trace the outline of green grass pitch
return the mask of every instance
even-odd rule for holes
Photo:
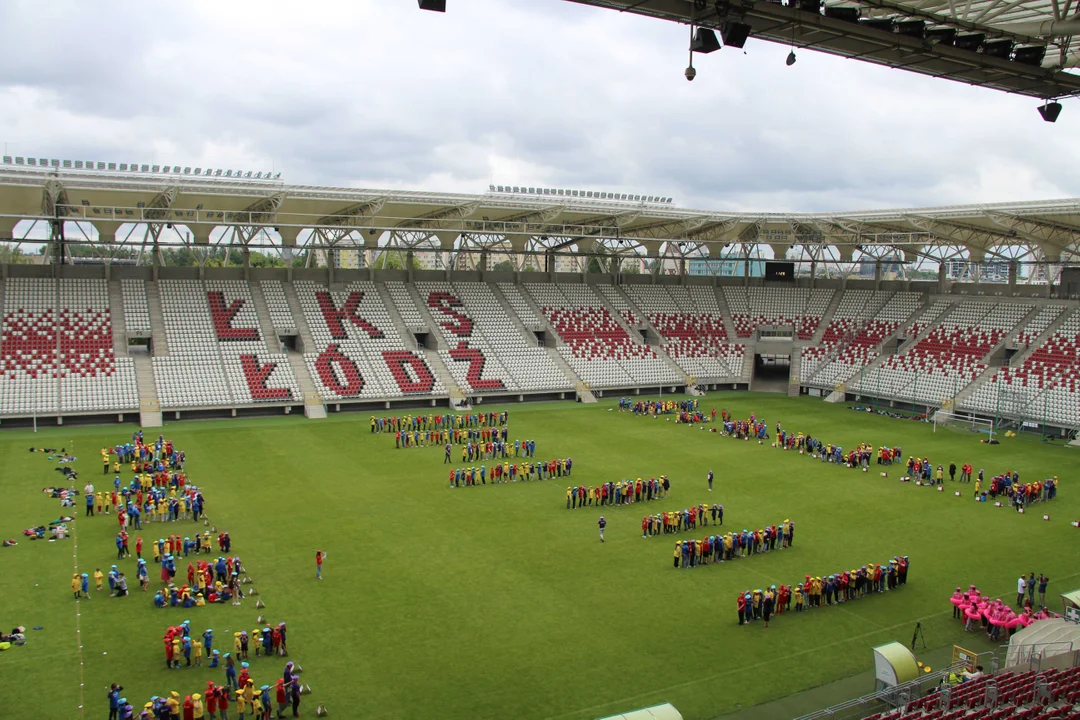
[[[1009,599],[1019,572],[1047,573],[1051,579],[1048,600],[1080,585],[1076,551],[1080,506],[1074,493],[1076,451],[1021,438],[990,448],[964,432],[933,433],[930,425],[871,416],[806,398],[731,394],[702,398],[702,407],[758,416],[850,447],[860,441],[893,444],[941,463],[969,461],[991,474],[1016,467],[1026,479],[1061,476],[1060,498],[1023,515],[951,495],[899,483],[896,465],[883,480],[874,465],[867,474],[688,427],[617,412],[614,398],[589,406],[561,403],[510,406],[510,438],[535,438],[538,458],[573,456],[575,481],[592,486],[608,479],[668,474],[674,484],[668,501],[608,509],[607,543],[597,540],[598,509],[564,510],[566,484],[559,480],[450,490],[441,449],[394,450],[392,435],[369,435],[368,414],[337,416],[321,423],[289,418],[171,424],[164,432],[188,453],[188,473],[205,491],[210,519],[231,536],[265,602],[267,619],[289,621],[291,653],[313,690],[300,710],[313,717],[315,702],[325,702],[332,717],[590,719],[668,701],[690,719],[710,718],[868,669],[871,646],[894,640],[907,642],[918,619],[932,648],[962,642],[990,647],[954,622],[947,599],[957,584],[976,583],[986,591]],[[82,700],[88,717],[105,716],[105,685],[119,681],[137,708],[153,694],[198,692],[208,679],[224,682],[223,671],[165,669],[160,640],[166,626],[189,618],[196,632],[213,626],[220,646],[235,630],[256,628],[255,605],[156,610],[137,586],[126,600],[98,596],[76,605],[70,593],[73,541],[29,542],[18,532],[59,515],[59,504],[39,492],[61,478],[44,456],[27,452],[28,446],[75,446],[82,480],[102,478],[97,450],[131,435],[127,426],[0,433],[5,537],[18,537],[20,545],[0,551],[3,600],[0,625],[45,626],[0,658],[9,689],[5,718],[77,718]],[[726,526],[754,528],[791,517],[798,524],[794,549],[699,569],[674,571],[668,538],[640,539],[641,515],[703,502],[723,502]],[[769,629],[736,626],[735,592],[886,560],[897,553],[911,556],[909,584],[897,592],[807,613],[779,616]],[[115,517],[77,519],[78,569],[91,573],[114,562]],[[258,657],[251,664],[257,686],[279,677],[282,661]],[[323,582],[314,580],[314,550],[328,550]],[[706,492],[707,470],[716,472],[716,491]],[[161,533],[150,523],[142,534],[147,541]]]

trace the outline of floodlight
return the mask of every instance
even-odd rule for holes
[[[217,177],[221,176],[222,174],[222,170],[220,169],[216,169],[214,172],[214,176]]]
[[[108,163],[108,170],[112,171],[116,171],[117,167],[116,163],[112,162]]]
[[[3,156],[3,163],[6,164],[11,164],[12,160],[11,156],[5,156],[7,155]]]
[[[72,166],[72,161],[70,160],[63,160],[63,167],[66,169],[70,169]],[[81,160],[79,163],[78,161],[78,167],[81,168],[82,166]]]
[[[152,172],[156,173],[160,171],[160,166],[154,164],[151,168],[151,172]],[[143,166],[145,172],[145,170],[146,166]]]
[[[721,49],[721,45],[712,29],[698,27],[692,37],[691,46],[691,51],[706,54],[716,51]]]
[[[924,38],[926,22],[922,20],[905,20],[896,23],[896,29],[899,34],[920,39]]]
[[[145,208],[145,202],[143,201],[139,201],[135,204],[138,209],[141,209]]]
[[[825,16],[834,19],[846,22],[857,23],[860,17],[860,12],[858,7],[844,6],[825,6]]]
[[[75,161],[74,164],[75,169],[83,169],[83,161]],[[71,168],[71,161],[64,160],[64,168]]]
[[[252,173],[251,171],[247,171],[244,176],[245,178],[249,178],[252,177]]]
[[[724,22],[721,28],[721,36],[724,44],[730,47],[743,48],[752,28],[749,24],[736,22]]]
[[[179,166],[174,166],[173,169],[173,173],[177,174],[181,173],[181,167]]]
[[[953,45],[958,31],[954,28],[946,27],[935,27],[926,31],[926,39],[933,43],[945,45]]]
[[[230,170],[226,170],[225,173],[225,177],[231,177],[232,175],[232,171]]]
[[[446,0],[418,0],[419,9],[437,12],[446,12]]]
[[[97,162],[97,170],[105,170],[107,165],[103,162],[98,161],[100,162]],[[115,164],[110,164],[113,165],[113,169],[115,168]]]
[[[1042,105],[1037,109],[1044,121],[1051,123],[1055,123],[1060,114],[1062,107],[1060,103],[1056,101]]]
[[[15,163],[16,165],[20,165],[24,164],[24,158],[19,156],[15,156]]]
[[[281,173],[280,172],[276,174],[274,179],[277,179],[281,177]]]
[[[995,57],[1008,60],[1012,54],[1014,43],[1012,40],[1002,38],[984,42],[983,47],[983,51],[984,55]]]
[[[183,174],[190,174],[191,167],[184,167],[183,170]]]
[[[981,33],[967,33],[969,34],[957,35],[954,41],[954,47],[971,52],[976,52],[985,39],[985,34]]]
[[[793,50],[789,52],[789,53],[786,59],[786,65],[791,66],[795,64],[796,60],[796,56]]]
[[[144,164],[140,166],[140,172],[148,172],[149,170],[149,166]]]
[[[1047,51],[1045,46],[1023,46],[1015,48],[1013,55],[1013,61],[1022,64],[1040,67]]]
[[[894,21],[890,18],[864,18],[860,20],[860,25],[866,27],[884,32],[892,33],[894,30]]]

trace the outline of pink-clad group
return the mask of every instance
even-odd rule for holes
[[[978,622],[992,640],[1000,639],[1001,629],[1005,628],[1010,636],[1019,629],[1025,628],[1035,621],[1060,616],[1048,611],[1044,606],[1039,612],[1034,612],[1032,607],[1028,604],[1019,615],[1006,603],[1000,599],[990,599],[983,595],[973,583],[966,592],[957,587],[949,602],[954,605],[953,618],[965,620],[965,631],[971,632]]]

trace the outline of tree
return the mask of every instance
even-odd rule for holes
[[[0,246],[0,263],[5,264],[21,264],[25,263],[29,260],[23,253],[21,247],[13,247],[8,245]]]
[[[498,272],[513,272],[514,268],[513,263],[508,260],[504,260],[497,263],[493,266],[492,270]]]

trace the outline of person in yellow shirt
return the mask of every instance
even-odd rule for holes
[[[202,720],[205,716],[205,710],[201,695],[197,693],[192,695],[193,705],[193,718],[196,720]]]
[[[255,694],[251,702],[252,714],[252,718],[260,718],[264,717],[264,710],[260,695]]]
[[[79,599],[81,596],[81,577],[78,573],[74,573],[72,583],[71,583],[75,599]]]
[[[178,718],[180,717],[180,706],[181,704],[178,692],[172,691],[166,701],[170,716]]]
[[[203,641],[197,637],[192,639],[192,652],[194,659],[194,666],[201,666],[203,658]]]
[[[102,589],[104,575],[98,567],[93,575],[95,581],[96,589],[99,593]]]
[[[112,501],[110,492],[107,491],[103,493],[103,508],[105,514],[110,514],[111,502]]]
[[[240,690],[236,690],[236,706],[239,720],[243,720],[248,708],[248,704],[244,696],[244,692]]]

